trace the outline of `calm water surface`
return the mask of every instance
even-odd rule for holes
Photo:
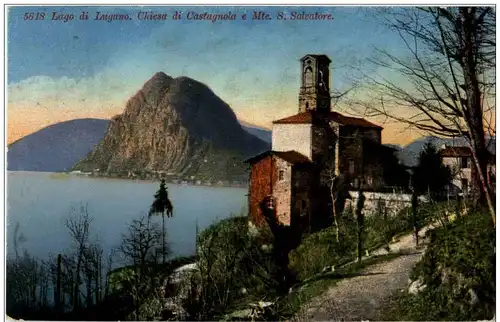
[[[106,254],[113,247],[119,245],[122,235],[126,230],[128,223],[142,215],[146,215],[153,200],[154,194],[159,187],[159,182],[95,178],[72,175],[66,176],[58,174],[34,172],[8,172],[7,180],[7,254],[14,254],[13,235],[15,226],[19,222],[19,234],[25,239],[18,247],[19,251],[26,251],[44,260],[50,253],[56,254],[70,248],[70,237],[64,222],[69,214],[71,207],[79,207],[83,204],[87,204],[89,212],[93,220],[91,226],[92,236],[100,241]],[[206,187],[168,184],[170,198],[174,206],[174,217],[166,220],[168,241],[175,255],[192,255],[195,249],[196,220],[201,230],[216,221],[233,215],[246,214],[247,189],[237,188]],[[161,225],[161,215],[152,219]]]

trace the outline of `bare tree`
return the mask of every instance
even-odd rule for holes
[[[364,219],[363,209],[366,198],[363,193],[362,184],[359,184],[356,206],[355,211],[357,223],[357,260],[360,263],[362,259],[363,241]]]
[[[485,127],[491,130],[495,93],[495,35],[496,33],[494,7],[431,7],[429,8],[395,8],[386,17],[386,24],[399,35],[405,48],[410,56],[406,58],[397,56],[386,50],[376,49],[378,56],[370,61],[378,68],[376,74],[364,73],[367,91],[365,97],[354,102],[355,105],[365,108],[368,115],[381,117],[402,123],[421,131],[447,137],[464,137],[471,150],[480,185],[479,200],[487,205],[495,224],[495,213],[491,189],[487,179],[487,166],[489,158],[485,136]],[[489,115],[490,119],[485,121],[485,117]]]
[[[76,249],[75,255],[76,259],[76,265],[74,268],[73,274],[75,278],[74,280],[73,299],[72,305],[74,309],[78,308],[80,305],[80,297],[81,273],[83,269],[84,258],[86,250],[89,246],[89,240],[90,226],[92,219],[89,214],[87,205],[82,204],[79,208],[73,207],[70,210],[70,214],[66,219],[65,224],[75,245]]]
[[[105,276],[104,288],[105,292],[104,295],[105,298],[109,295],[110,291],[110,275],[112,270],[114,257],[117,250],[112,248],[108,254],[106,271],[107,272],[103,275]]]
[[[11,317],[31,318],[43,307],[47,307],[48,301],[49,276],[46,263],[30,255],[26,250],[22,256],[11,257],[7,258],[7,276],[6,280],[7,292],[6,305],[7,303],[7,312]]]
[[[102,288],[102,264],[103,250],[98,243],[88,245],[84,250],[83,257],[83,275],[85,279],[86,293],[86,302],[88,308],[94,304],[92,303],[98,303],[100,300],[100,292]]]
[[[339,243],[340,241],[340,237],[338,220],[337,205],[339,201],[344,202],[343,198],[344,190],[344,183],[341,177],[335,173],[335,164],[332,163],[327,167],[323,173],[324,178],[328,187],[329,192],[331,201],[331,208],[335,233],[336,242]]]
[[[163,231],[156,225],[150,222],[150,216],[143,216],[139,219],[133,220],[129,226],[127,232],[123,236],[119,251],[127,263],[131,264],[131,273],[128,277],[128,291],[133,300],[134,304],[133,318],[137,320],[141,319],[140,313],[141,307],[149,297],[157,293],[156,287],[162,283],[158,280],[160,276],[152,276],[151,273],[159,262],[158,255],[160,250],[164,255]]]

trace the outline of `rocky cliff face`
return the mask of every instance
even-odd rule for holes
[[[269,145],[243,130],[231,108],[202,83],[186,77],[173,78],[159,71],[127,102],[124,113],[112,118],[105,136],[91,153],[75,166],[75,170],[89,171],[97,169],[102,172],[115,173],[127,171],[162,171],[183,176],[195,176],[201,179],[212,178],[222,179],[241,178],[245,176],[248,167],[242,163],[244,158],[268,149]]]

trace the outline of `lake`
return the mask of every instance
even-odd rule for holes
[[[155,193],[159,187],[159,182],[133,180],[94,178],[83,176],[36,172],[7,172],[7,254],[14,254],[13,235],[16,224],[19,223],[19,234],[25,239],[18,247],[18,251],[22,252],[26,249],[30,254],[45,260],[50,253],[55,254],[71,247],[69,233],[65,225],[65,220],[69,215],[71,207],[78,208],[85,203],[93,220],[91,226],[91,236],[98,238],[106,255],[110,249],[119,245],[128,223],[147,214]],[[247,188],[234,188],[195,186],[167,184],[169,195],[174,207],[174,218],[166,218],[167,238],[174,256],[194,254],[196,225],[197,220],[201,231],[216,221],[233,215],[247,214]],[[161,215],[151,219],[161,225]]]

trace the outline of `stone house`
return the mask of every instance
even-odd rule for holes
[[[262,203],[265,198],[269,199],[279,222],[283,225],[296,227],[302,229],[313,224],[323,222],[325,218],[318,218],[319,214],[327,215],[332,206],[329,184],[333,178],[338,178],[347,185],[356,188],[360,185],[365,189],[376,190],[386,185],[387,173],[386,163],[394,156],[394,150],[381,144],[381,127],[362,118],[347,116],[331,110],[329,71],[330,59],[324,55],[306,55],[301,60],[301,86],[299,91],[298,110],[297,114],[274,121],[272,131],[272,150],[246,160],[251,166],[248,201],[249,205],[249,216],[254,225],[261,226],[264,222],[262,215]]]
[[[274,204],[270,206],[276,209],[276,214],[278,222],[283,225],[290,226],[295,226],[300,225],[301,218],[309,218],[311,207],[310,207],[312,179],[311,175],[312,171],[312,162],[305,156],[295,151],[267,151],[246,161],[252,164],[248,201],[250,217],[251,221],[257,226],[262,226],[264,224],[264,218],[262,214],[262,202],[272,195]]]
[[[469,147],[465,146],[453,146],[443,145],[440,150],[440,154],[443,160],[443,164],[450,168],[452,175],[452,182],[449,188],[450,193],[467,194],[479,189],[479,182],[474,164],[473,165],[472,153]],[[495,162],[495,157],[492,153],[488,168],[489,181],[495,186],[496,167]]]

